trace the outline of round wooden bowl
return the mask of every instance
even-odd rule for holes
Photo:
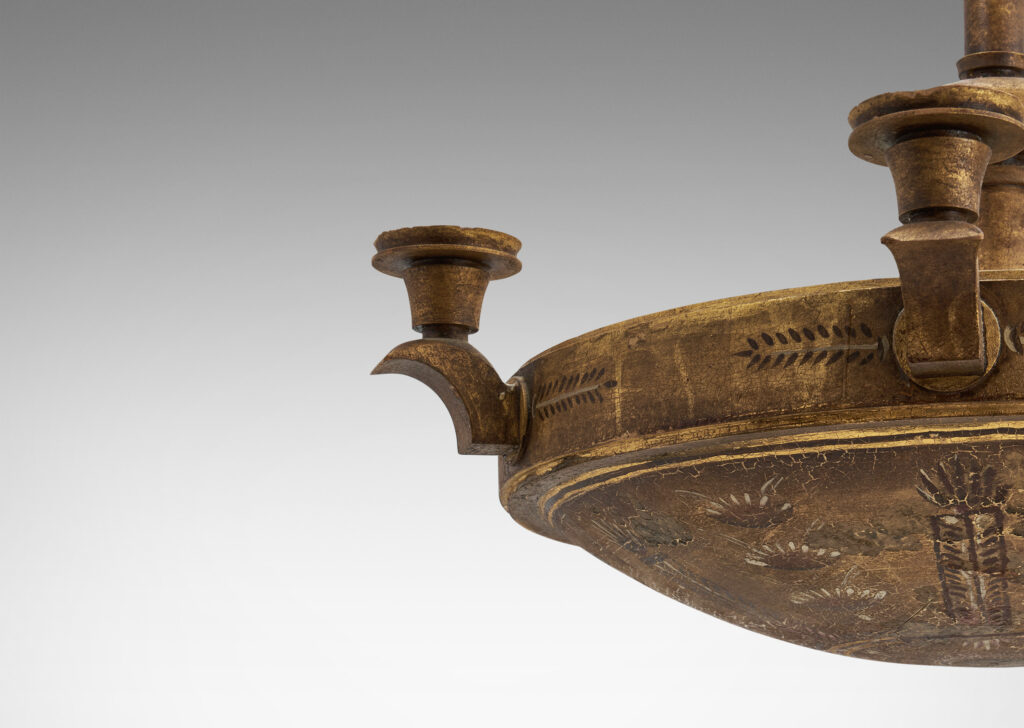
[[[532,359],[517,373],[529,393],[529,422],[524,449],[500,460],[501,501],[515,520],[535,532],[576,545],[665,595],[740,626],[816,649],[887,661],[947,665],[1024,665],[1024,281],[1020,275],[1000,272],[982,279],[982,299],[993,311],[986,337],[997,345],[996,362],[985,378],[964,392],[926,391],[907,379],[895,359],[892,332],[902,304],[898,280],[862,281],[767,293],[685,307],[619,323],[565,342]]]

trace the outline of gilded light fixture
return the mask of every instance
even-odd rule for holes
[[[439,394],[454,420],[459,452],[500,456],[500,501],[516,521],[539,534],[576,545],[664,594],[740,626],[809,647],[878,660],[947,665],[1022,665],[1024,654],[1024,0],[965,0],[966,54],[958,64],[961,81],[921,91],[882,94],[859,104],[850,114],[850,151],[893,172],[901,225],[881,238],[896,258],[900,279],[841,283],[758,294],[669,310],[610,326],[563,343],[533,358],[506,382],[467,340],[477,327],[486,284],[519,271],[517,239],[491,230],[438,226],[387,231],[376,240],[375,268],[405,279],[415,328],[424,338],[399,345],[374,370],[415,376]]]

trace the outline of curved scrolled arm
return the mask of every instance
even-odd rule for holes
[[[525,436],[528,410],[525,384],[517,379],[505,384],[485,357],[465,339],[478,329],[483,295],[490,280],[511,276],[521,268],[516,255],[521,244],[514,238],[495,231],[447,226],[436,226],[401,229],[384,233],[375,241],[378,252],[373,261],[378,270],[404,279],[408,290],[414,330],[421,332],[425,338],[397,345],[375,368],[372,374],[395,373],[411,376],[429,386],[446,405],[455,427],[458,451],[463,454],[512,455],[518,453]]]

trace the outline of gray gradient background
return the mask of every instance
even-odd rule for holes
[[[370,270],[371,242],[385,228],[441,223],[494,227],[522,238],[524,273],[491,287],[476,344],[505,376],[541,349],[601,325],[675,306],[762,290],[895,274],[895,266],[877,238],[897,223],[889,175],[846,152],[846,111],[870,94],[950,82],[961,49],[960,4],[954,0],[540,1],[1,0],[0,105],[3,188],[0,206],[0,726],[618,725],[635,716],[652,724],[914,726],[967,721],[1014,723],[1022,672],[906,667],[829,656],[748,633],[665,599],[573,548],[537,537],[514,524],[498,506],[494,459],[457,457],[447,413],[426,388],[402,377],[367,377],[376,359],[411,334],[402,284]]]

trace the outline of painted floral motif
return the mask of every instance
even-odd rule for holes
[[[886,590],[866,589],[860,589],[850,586],[840,586],[833,588],[821,588],[797,593],[791,596],[791,601],[795,604],[811,606],[819,608],[826,613],[830,611],[844,611],[852,613],[858,618],[865,621],[870,621],[874,618],[869,612],[888,596]]]
[[[791,504],[776,497],[776,489],[782,478],[778,476],[767,480],[755,494],[745,492],[740,495],[732,494],[712,500],[705,508],[706,514],[726,524],[748,528],[765,528],[779,524],[789,519],[793,512]]]
[[[652,514],[628,519],[625,523],[594,521],[592,526],[615,546],[639,557],[646,563],[655,563],[661,561],[664,557],[662,550],[667,547],[684,546],[692,540],[692,535],[683,523],[676,519]]]
[[[833,563],[842,555],[839,551],[822,548],[813,549],[805,543],[797,546],[794,542],[790,542],[786,545],[773,544],[766,544],[752,550],[745,557],[746,563],[756,566],[791,571],[820,569]]]

